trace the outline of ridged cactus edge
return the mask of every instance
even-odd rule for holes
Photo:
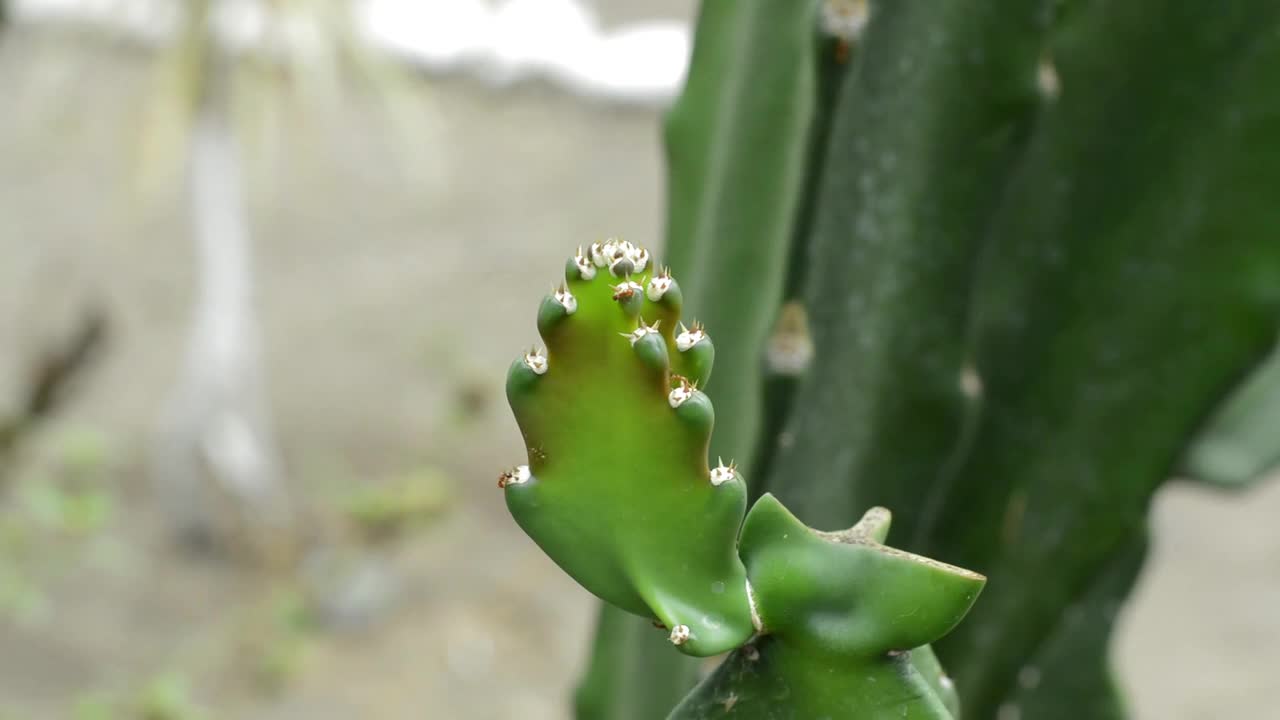
[[[681,653],[703,657],[734,651],[729,660],[674,711],[674,718],[714,717],[713,708],[732,709],[738,717],[770,717],[781,707],[792,713],[841,713],[887,706],[894,717],[951,718],[954,696],[927,645],[949,632],[969,610],[986,581],[981,575],[882,545],[889,527],[889,511],[875,507],[852,529],[830,534],[808,528],[771,495],[762,496],[747,513],[747,485],[731,459],[708,457],[714,418],[712,402],[701,389],[710,378],[716,350],[705,328],[681,318],[682,292],[676,280],[640,245],[612,240],[579,248],[537,310],[537,326],[546,349],[533,347],[512,362],[506,381],[507,395],[527,448],[527,462],[502,473],[498,482],[513,518],[555,563],[595,596],[627,612],[652,619]]]

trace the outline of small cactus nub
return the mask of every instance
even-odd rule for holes
[[[526,366],[537,375],[542,375],[547,372],[549,365],[548,360],[543,350],[534,348],[531,348],[529,352],[525,354],[523,361]]]

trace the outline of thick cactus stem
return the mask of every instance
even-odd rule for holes
[[[690,380],[672,374],[670,352],[679,310],[679,288],[665,271],[653,292],[632,277],[652,264],[648,250],[626,242],[608,241],[579,252],[565,264],[566,281],[541,303],[537,322],[548,351],[529,353],[513,364],[508,376],[508,396],[528,448],[528,469],[504,474],[501,482],[512,516],[547,554],[589,591],[627,611],[658,620],[671,630],[670,640],[681,652],[701,657],[740,646],[754,631],[744,568],[734,549],[746,502],[745,487],[732,468],[709,468],[706,455],[715,415],[709,399]],[[710,373],[710,357],[698,350],[701,375]]]

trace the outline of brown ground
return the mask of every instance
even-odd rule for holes
[[[255,224],[271,394],[296,489],[320,507],[341,489],[431,467],[449,480],[454,502],[438,522],[397,542],[371,548],[339,543],[297,583],[214,558],[195,562],[171,549],[142,472],[145,442],[178,365],[190,298],[191,259],[177,190],[140,204],[130,185],[147,58],[127,49],[16,39],[0,44],[0,392],[9,399],[17,362],[88,297],[105,298],[113,322],[110,352],[75,403],[29,447],[3,501],[19,547],[20,581],[0,575],[0,719],[93,716],[92,706],[186,698],[212,718],[564,718],[564,696],[582,661],[592,604],[510,523],[493,482],[496,470],[520,458],[522,449],[497,387],[511,356],[534,339],[531,307],[569,246],[610,233],[651,244],[660,237],[661,171],[654,112],[604,107],[537,86],[498,94],[460,81],[422,81],[417,91],[430,120],[412,138],[416,156],[363,99],[344,111],[293,117],[275,164],[256,163]],[[1280,483],[1242,498],[1178,487],[1164,493],[1155,507],[1156,549],[1136,602],[1126,612],[1117,655],[1138,716],[1153,720],[1266,716],[1280,656]],[[51,530],[42,489],[71,483],[97,491],[113,509],[82,532]],[[459,386],[477,388],[485,407],[462,420]],[[407,179],[396,165],[407,153],[430,171]]]

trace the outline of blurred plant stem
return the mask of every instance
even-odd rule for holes
[[[244,195],[245,178],[231,121],[230,96],[230,59],[209,37],[210,0],[193,2],[181,56],[192,103],[187,141],[187,188],[192,238],[196,249],[197,289],[184,366],[160,425],[152,470],[171,520],[184,539],[203,544],[219,539],[214,491],[233,505],[238,525],[256,542],[288,538],[296,519],[284,482],[282,462],[271,428],[271,414],[266,390],[254,298],[250,225]]]

